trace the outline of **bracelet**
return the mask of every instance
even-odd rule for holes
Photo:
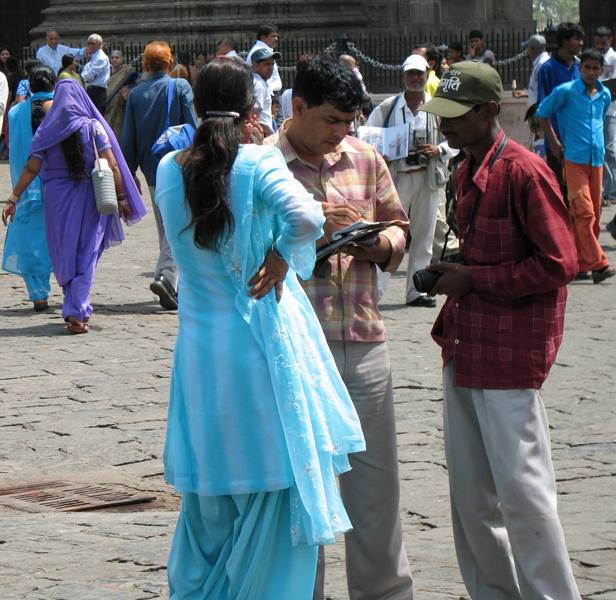
[[[283,256],[280,252],[276,245],[275,241],[271,246],[271,250],[274,255],[279,259],[284,261],[285,260]]]
[[[21,198],[13,193],[12,192],[7,201],[8,203],[13,205],[15,206],[18,201]]]

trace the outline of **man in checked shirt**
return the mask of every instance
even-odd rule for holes
[[[347,135],[363,96],[361,84],[350,69],[329,58],[318,57],[302,64],[294,81],[292,96],[293,116],[276,135],[265,141],[277,145],[296,179],[322,204],[326,220],[324,227],[326,237],[336,230],[362,219],[369,221],[398,221],[399,225],[390,227],[381,233],[377,243],[369,247],[348,247],[333,257],[304,286],[322,326],[336,363],[360,417],[367,449],[350,457],[352,470],[340,477],[341,494],[354,529],[345,536],[348,589],[350,600],[411,600],[413,584],[403,542],[399,511],[399,483],[392,379],[384,324],[378,309],[377,269],[393,273],[404,257],[406,217],[385,162],[371,146]],[[323,555],[321,551],[314,598],[323,599]]]
[[[567,287],[577,272],[577,254],[569,214],[554,175],[541,158],[504,136],[497,119],[503,86],[494,68],[475,62],[456,63],[443,78],[434,98],[422,108],[442,117],[440,129],[452,148],[466,148],[469,157],[459,167],[456,179],[458,202],[456,213],[464,264],[438,264],[430,268],[442,273],[430,293],[449,296],[431,332],[443,351],[444,435],[450,485],[452,518],[458,563],[472,600],[580,599],[558,515],[554,470],[551,459],[548,423],[539,390],[554,361],[562,339]]]

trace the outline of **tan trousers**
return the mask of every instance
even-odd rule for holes
[[[472,600],[579,600],[580,596],[574,579],[562,529],[557,512],[556,485],[551,457],[548,421],[539,391],[532,389],[506,390],[473,389],[454,386],[451,360],[443,370],[444,406],[444,439],[450,485],[452,519],[456,554],[465,585]]]
[[[399,483],[396,433],[391,372],[387,343],[331,342],[329,344],[339,370],[359,415],[366,442],[367,451],[350,455],[351,470],[340,477],[341,495],[354,529],[345,535],[346,569],[350,600],[411,600],[413,596],[413,583],[403,541],[399,510],[400,487]],[[314,599],[324,599],[323,581],[324,563],[321,548]]]

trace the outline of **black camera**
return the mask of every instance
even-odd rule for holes
[[[427,269],[422,269],[415,272],[413,276],[413,281],[416,291],[424,293],[430,293],[436,282],[443,273]]]
[[[410,151],[405,159],[406,164],[410,166],[419,166],[423,167],[427,165],[429,160],[426,155],[416,151]]]
[[[424,167],[429,163],[429,158],[419,150],[426,144],[427,140],[425,131],[415,130],[412,133],[412,142],[409,142],[409,147],[408,154],[405,160],[406,164],[410,166],[417,166]]]

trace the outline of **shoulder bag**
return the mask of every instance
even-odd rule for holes
[[[170,127],[170,112],[173,99],[175,84],[175,80],[171,79],[168,87],[167,110],[167,117],[164,131],[154,143],[151,148],[152,154],[159,160],[172,151],[186,148],[192,144],[194,138],[195,130],[193,126],[187,123],[180,125]]]
[[[100,158],[96,144],[94,128],[91,129],[95,159],[95,164],[91,174],[91,179],[93,187],[97,210],[100,214],[105,215],[114,214],[118,212],[117,198],[113,173],[106,159]]]

